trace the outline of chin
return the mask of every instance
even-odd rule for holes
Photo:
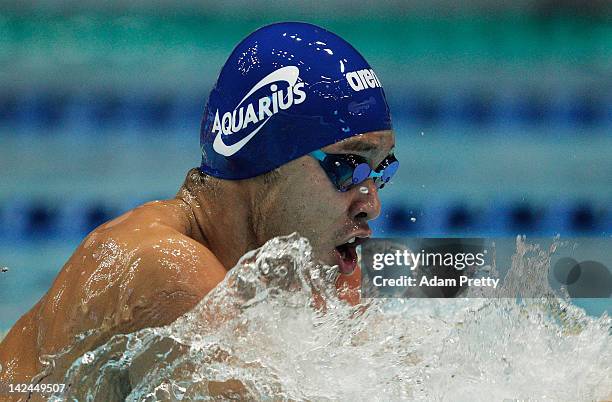
[[[314,254],[315,256],[316,261],[322,262],[324,264],[329,266],[338,265],[338,263],[337,259],[335,255],[336,254],[331,251],[327,251],[329,252],[319,252]]]

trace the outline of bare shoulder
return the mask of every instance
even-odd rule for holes
[[[54,354],[73,342],[76,335],[87,332],[93,334],[68,357],[99,346],[114,334],[132,332],[144,328],[166,325],[191,309],[225,277],[226,270],[211,251],[181,230],[180,219],[174,219],[175,209],[144,205],[96,228],[86,237],[65,264],[44,297],[14,326],[0,345],[0,359],[8,361],[21,358],[17,371],[19,379],[29,379],[41,369],[38,355]]]
[[[203,245],[180,231],[176,226],[158,218],[154,213],[150,215],[134,213],[132,216],[114,225],[103,226],[97,229],[97,238],[92,255],[96,267],[105,266],[103,255],[115,247],[124,250],[123,260],[117,273],[119,297],[123,309],[129,309],[130,326],[136,329],[149,326],[165,325],[191,309],[199,300],[223,280],[226,270],[213,253]]]
[[[159,204],[149,203],[135,209],[96,229],[83,244],[84,248],[88,246],[95,263],[104,265],[103,256],[117,249],[123,256],[123,267],[130,279],[132,274],[144,280],[140,282],[132,281],[132,285],[156,283],[164,288],[174,285],[193,287],[208,292],[225,276],[226,270],[211,251],[202,244],[188,236],[181,220],[176,217],[176,209],[166,210],[164,202]]]
[[[45,334],[45,350],[52,351],[69,342],[72,337],[87,330],[98,329],[107,336],[117,333],[129,333],[143,328],[166,325],[191,309],[225,277],[226,270],[210,250],[183,232],[157,211],[139,207],[97,228],[86,237],[64,266],[47,294],[42,301],[39,313],[40,331]]]
[[[139,294],[142,301],[135,300],[139,305],[146,304],[153,305],[165,311],[175,309],[177,313],[184,313],[184,307],[192,306],[224,279],[227,271],[209,249],[185,235],[170,228],[162,226],[151,230],[134,249],[131,264],[126,270],[134,293]]]

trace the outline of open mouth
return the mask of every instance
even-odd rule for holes
[[[356,247],[364,242],[367,238],[354,237],[347,242],[336,247],[335,248],[336,255],[340,272],[344,274],[351,274],[355,269],[357,265],[357,256]]]

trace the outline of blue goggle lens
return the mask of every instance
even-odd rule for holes
[[[394,176],[397,171],[399,167],[399,163],[396,159],[395,161],[391,162],[388,166],[384,168],[382,178],[385,183],[389,182],[392,177]]]
[[[315,151],[311,155],[320,161],[323,168],[329,177],[338,189],[343,192],[371,177],[378,188],[383,188],[386,183],[388,183],[399,167],[399,163],[393,154],[390,155],[373,171],[363,157],[357,155],[347,154],[326,154],[321,151]]]
[[[354,185],[358,184],[362,182],[368,178],[371,172],[371,170],[370,166],[366,163],[360,163],[354,170],[352,176],[352,184]]]

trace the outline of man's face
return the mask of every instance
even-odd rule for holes
[[[306,155],[280,167],[281,176],[272,188],[265,206],[260,212],[265,228],[261,234],[267,239],[296,232],[310,240],[316,258],[329,265],[339,265],[341,272],[348,273],[354,269],[354,246],[345,244],[353,238],[366,237],[372,236],[368,221],[376,218],[380,213],[381,207],[378,190],[370,178],[344,192],[338,191],[317,160],[310,156]],[[378,131],[355,136],[323,148],[323,152],[330,154],[352,154],[364,157],[372,168],[376,168],[390,152],[394,145],[394,136],[392,131]]]

